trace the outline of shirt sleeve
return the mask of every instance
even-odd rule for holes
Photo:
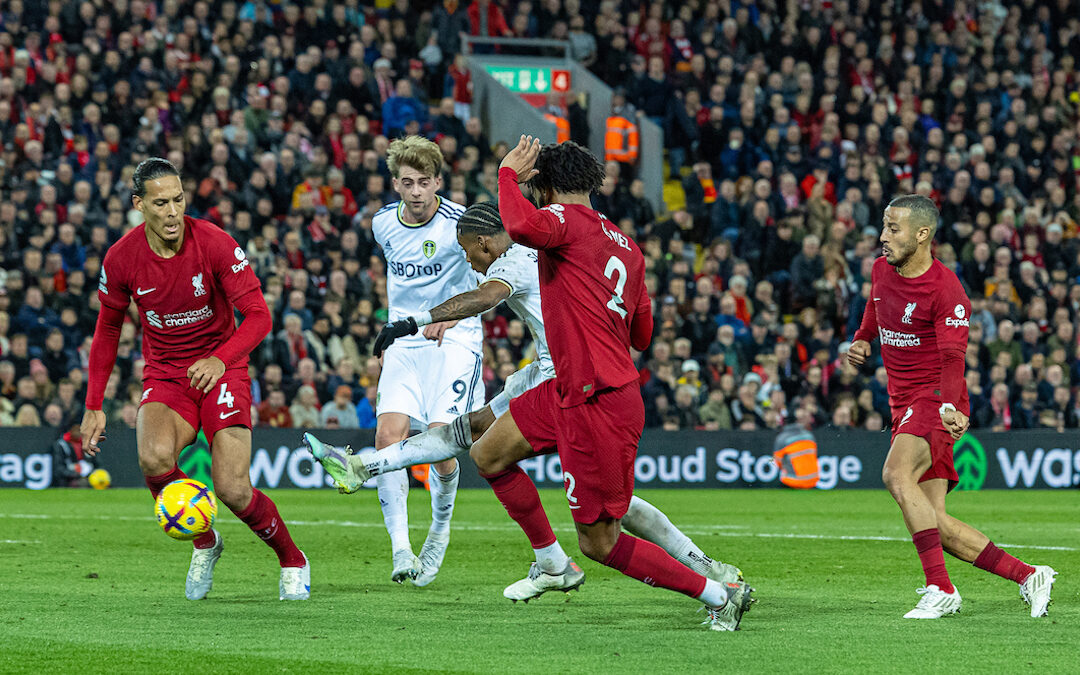
[[[951,403],[960,410],[966,382],[964,378],[965,364],[965,356],[968,340],[971,309],[970,302],[959,281],[951,271],[945,271],[947,282],[941,290],[934,308],[934,329],[942,364],[941,385],[941,395],[943,403]]]
[[[500,282],[509,288],[511,297],[522,295],[526,293],[529,286],[529,277],[530,273],[535,276],[536,262],[536,256],[535,252],[530,251],[525,255],[512,255],[506,254],[494,261],[480,281],[481,284],[491,281]],[[526,265],[526,255],[532,257],[528,259],[532,265],[531,272]]]
[[[539,210],[522,194],[517,181],[517,174],[512,169],[502,168],[499,172],[499,209],[505,229],[513,241],[535,249],[545,249],[558,247],[565,242],[567,230],[561,204],[551,205]]]
[[[233,238],[226,233],[222,232],[214,238],[220,237],[220,241],[213,241],[210,250],[210,260],[215,277],[231,304],[236,305],[238,300],[253,290],[261,289],[260,282],[255,274],[243,248],[239,246]]]
[[[102,263],[99,277],[98,292],[101,304],[121,311],[126,311],[130,303],[131,291],[126,278],[126,267],[121,259],[122,256],[115,245],[108,250]]]

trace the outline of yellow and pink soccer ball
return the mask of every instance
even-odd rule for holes
[[[209,531],[213,526],[217,511],[216,499],[212,491],[204,484],[195,480],[187,478],[171,482],[164,487],[159,494],[155,506],[155,514],[159,525],[168,536],[180,540],[191,540]]]

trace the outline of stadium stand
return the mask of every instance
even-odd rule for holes
[[[1078,427],[1080,280],[1080,11],[1076,1],[689,0],[684,2],[545,0],[386,2],[81,1],[10,0],[0,16],[0,424],[62,427],[81,412],[89,343],[99,305],[95,282],[104,253],[139,218],[130,201],[131,170],[146,156],[165,156],[182,170],[190,214],[216,222],[245,247],[274,315],[274,330],[251,356],[260,424],[353,425],[354,416],[318,412],[347,395],[368,426],[380,366],[370,347],[387,311],[384,265],[371,233],[371,215],[394,196],[384,159],[389,134],[422,133],[439,143],[447,159],[446,196],[464,204],[494,199],[502,145],[492,146],[470,108],[469,73],[462,68],[460,33],[568,39],[574,55],[619,93],[608,173],[595,205],[641,244],[649,266],[648,287],[655,298],[656,336],[639,363],[649,427],[763,430],[789,422],[880,429],[890,416],[883,367],[847,367],[841,357],[864,309],[883,209],[894,194],[924,193],[942,209],[935,254],[961,277],[974,304],[967,360],[973,426],[995,429]],[[669,174],[665,213],[652,208],[634,174],[632,122],[640,115],[663,127]],[[505,311],[486,315],[485,379],[490,394],[531,355],[528,332]],[[142,369],[138,317],[125,326],[105,405],[110,419],[134,423]]]

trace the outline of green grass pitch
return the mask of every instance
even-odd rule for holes
[[[950,497],[951,510],[1027,561],[1052,565],[1060,572],[1049,617],[1033,621],[1013,584],[947,557],[950,572],[965,601],[961,615],[924,623],[900,619],[915,604],[923,576],[897,509],[885,491],[649,490],[640,494],[661,508],[708,553],[741,566],[760,599],[736,633],[716,633],[699,626],[698,604],[674,593],[648,587],[583,558],[577,552],[565,499],[557,490],[541,494],[562,543],[588,574],[578,594],[549,594],[527,605],[502,599],[503,586],[525,575],[532,556],[525,539],[489,491],[465,490],[458,497],[450,548],[439,578],[425,590],[391,583],[388,540],[373,490],[346,497],[330,491],[272,491],[272,495],[313,565],[311,601],[285,604],[277,600],[278,569],[273,554],[227,511],[218,520],[226,544],[210,596],[192,603],[182,596],[190,545],[166,539],[152,519],[150,499],[144,490],[1,492],[0,497],[0,672],[168,672],[172,673],[353,672],[532,672],[555,673],[662,672],[1076,672],[1080,639],[1080,526],[1076,491],[960,493]],[[419,550],[430,518],[427,494],[413,490],[410,501],[414,550]]]

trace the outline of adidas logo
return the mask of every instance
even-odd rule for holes
[[[449,414],[455,415],[459,415],[460,414],[457,406],[453,405],[447,412]]]

